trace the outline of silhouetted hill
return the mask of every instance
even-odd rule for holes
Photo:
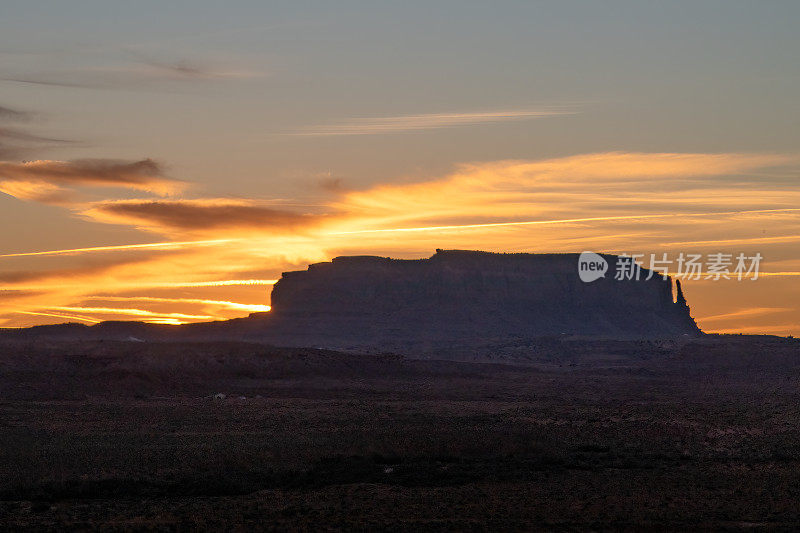
[[[306,271],[285,272],[272,291],[272,312],[264,321],[280,341],[293,341],[295,337],[309,335],[320,342],[334,340],[339,344],[379,344],[403,338],[436,341],[499,338],[532,338],[557,335],[577,335],[619,338],[661,338],[695,334],[699,332],[685,304],[673,302],[671,279],[656,275],[646,281],[647,270],[640,280],[615,280],[612,272],[604,278],[586,284],[578,276],[578,254],[504,254],[483,252],[438,250],[430,259],[404,260],[367,256],[339,257],[327,262],[310,265]],[[604,256],[613,269],[617,256]]]
[[[616,339],[663,339],[699,335],[699,331],[681,294],[674,302],[672,279],[655,275],[648,280],[649,271],[643,270],[640,280],[615,280],[613,269],[617,256],[604,255],[612,270],[606,277],[585,284],[577,273],[578,254],[507,254],[483,252],[438,250],[430,259],[404,260],[370,256],[338,257],[331,261],[310,265],[306,271],[285,272],[273,288],[271,313],[259,313],[243,319],[178,326],[153,325],[134,322],[106,322],[91,327],[72,324],[31,328],[4,334],[19,338],[103,339],[126,340],[247,340],[288,346],[440,352],[449,347],[467,347],[549,337],[573,336]]]

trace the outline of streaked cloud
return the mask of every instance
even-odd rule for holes
[[[310,126],[304,129],[290,134],[301,136],[323,136],[368,135],[402,133],[416,131],[513,121],[525,120],[577,113],[575,111],[554,107],[536,109],[507,110],[480,112],[415,114],[383,117],[363,117],[353,118],[337,123]]]
[[[333,201],[331,207],[334,211],[349,214],[348,223],[330,230],[349,234],[388,232],[442,232],[462,228],[480,229],[555,224],[591,225],[628,221],[640,223],[646,220],[677,219],[688,214],[707,216],[749,213],[754,217],[762,209],[794,210],[800,199],[800,191],[779,191],[754,206],[752,189],[735,184],[725,187],[717,183],[726,177],[754,171],[766,167],[793,163],[797,158],[768,154],[660,154],[611,152],[537,161],[505,161],[462,165],[454,173],[439,179],[420,182],[382,185],[365,190],[345,192]],[[713,182],[717,194],[708,196],[709,182]],[[663,206],[656,205],[659,198],[666,199]],[[771,189],[765,184],[762,188],[766,193]]]
[[[135,301],[159,303],[170,303],[187,304],[208,306],[239,311],[254,312],[266,312],[270,311],[270,306],[261,304],[247,304],[223,300],[217,300],[193,298],[173,298],[161,297],[139,296],[120,297],[110,296],[94,296],[86,300],[120,301],[121,302]]]
[[[150,159],[135,161],[128,161],[101,159],[86,159],[69,161],[40,160],[18,163],[5,161],[0,163],[0,191],[18,198],[46,203],[64,203],[74,200],[75,187],[111,187],[132,189],[166,195],[177,192],[185,186],[184,182],[164,177],[162,168],[158,163]]]
[[[197,315],[181,313],[161,313],[135,308],[90,307],[74,306],[59,306],[49,308],[49,310],[70,312],[107,314],[140,317],[170,318],[184,320],[212,320],[216,317],[209,315]]]
[[[0,105],[0,120],[11,120],[15,121],[26,120],[31,117],[30,113],[18,110],[13,109]]]
[[[733,312],[717,315],[698,318],[699,321],[706,322],[725,321],[733,319],[739,319],[745,317],[751,317],[783,312],[792,311],[792,308],[780,307],[754,307],[750,308],[742,309]]]
[[[657,219],[680,218],[684,219],[698,217],[713,217],[731,215],[784,212],[800,212],[800,208],[790,208],[786,209],[748,210],[733,211],[686,213],[668,213],[578,218],[501,222],[477,224],[463,224],[440,226],[432,226],[374,229],[332,232],[331,235],[343,235],[394,232],[440,232],[454,230],[482,229],[509,226],[561,225],[592,222],[608,222]],[[662,243],[662,246],[678,244],[737,243],[754,241],[759,242],[777,240],[784,242],[798,240],[794,236],[790,238],[785,237],[745,239],[733,239],[713,241],[690,241],[682,243]]]
[[[9,159],[25,156],[45,147],[71,142],[67,140],[51,138],[34,134],[19,128],[19,122],[29,122],[34,115],[30,112],[14,109],[4,106],[0,106],[0,160]]]
[[[216,280],[193,282],[168,282],[151,285],[145,285],[145,288],[186,288],[209,287],[245,286],[262,286],[275,284],[278,280],[276,279],[241,279],[237,280]]]
[[[101,320],[77,315],[58,313],[37,312],[31,311],[15,311],[15,313],[20,314],[38,316],[52,317],[61,319],[76,320],[83,321],[95,324],[103,321]]]
[[[781,235],[779,236],[768,236],[740,238],[717,239],[694,241],[679,241],[662,243],[661,246],[667,246],[671,247],[680,246],[718,246],[734,244],[757,244],[782,243],[800,241],[800,235]],[[800,209],[785,209],[776,212],[798,211],[800,211]],[[766,212],[775,212],[777,211],[774,210]]]
[[[201,199],[151,200],[122,200],[96,203],[80,213],[84,216],[98,222],[129,225],[151,232],[166,234],[174,234],[178,232],[194,234],[212,231],[243,229],[253,229],[267,231],[278,229],[299,229],[319,224],[324,217],[279,209],[250,200],[217,198]]]
[[[102,246],[42,251],[4,254],[0,255],[0,258],[5,257],[18,257],[33,256],[56,255],[70,255],[86,253],[113,251],[146,250],[144,249],[169,249],[199,246],[212,246],[225,244],[232,241],[229,239],[216,239],[212,240],[190,241],[172,241],[153,243]]]
[[[23,320],[13,310],[84,316],[94,320],[106,317],[98,309],[139,309],[148,313],[176,313],[201,317],[230,318],[268,307],[266,286],[273,284],[280,273],[343,254],[372,254],[411,257],[426,257],[437,247],[529,252],[573,252],[587,249],[617,253],[676,251],[676,246],[721,246],[726,252],[759,246],[766,257],[758,287],[791,282],[797,270],[789,250],[781,257],[770,253],[800,233],[800,190],[783,180],[752,183],[745,178],[779,168],[788,175],[799,161],[793,156],[770,154],[695,154],[610,152],[540,160],[519,160],[464,164],[443,176],[399,183],[387,183],[358,190],[331,187],[329,201],[317,205],[231,198],[165,198],[99,201],[69,208],[87,220],[123,225],[169,237],[163,241],[138,245],[116,245],[10,254],[3,261],[23,261],[35,254],[43,262],[66,256],[80,265],[72,270],[6,273],[4,289],[36,292],[0,303],[0,316],[13,326]],[[713,324],[747,324],[750,319],[772,320],[768,312],[714,319],[729,312],[710,299],[700,300],[692,307]],[[169,324],[209,319],[159,315],[141,315],[141,319]],[[748,300],[749,308],[790,307],[786,300],[775,298],[769,303]],[[94,255],[112,252],[121,259],[96,266],[89,262]],[[714,281],[687,282],[684,289],[707,291]],[[255,295],[264,303],[244,303]],[[146,307],[123,302],[146,302]]]
[[[231,80],[248,79],[263,76],[263,73],[234,65],[233,62],[183,58],[173,59],[162,59],[155,56],[132,52],[127,59],[118,59],[105,65],[77,66],[71,68],[36,70],[21,70],[11,71],[7,69],[0,76],[0,81],[31,85],[72,88],[119,90],[160,87],[173,83],[206,82],[217,80]]]
[[[245,79],[263,76],[262,72],[236,66],[229,61],[225,65],[221,62],[207,59],[203,60],[194,60],[186,58],[174,59],[159,59],[150,55],[145,55],[141,53],[134,53],[134,57],[138,59],[133,67],[128,67],[127,71],[147,78],[173,80],[198,80]]]
[[[80,283],[118,267],[135,268],[139,264],[145,264],[154,259],[153,254],[142,252],[133,257],[128,254],[80,257],[78,264],[65,265],[58,263],[46,269],[24,267],[28,262],[24,259],[4,258],[1,264],[4,268],[0,272],[0,283],[4,284],[4,289],[12,289],[37,291],[51,289],[73,280]],[[13,269],[8,265],[18,265],[21,259],[23,267]],[[175,251],[160,252],[166,255]],[[36,286],[31,286],[34,281]]]
[[[766,324],[750,326],[748,325],[737,325],[725,328],[709,328],[704,331],[709,333],[730,334],[749,334],[789,335],[800,331],[800,323],[790,323],[786,324]]]
[[[8,290],[0,289],[0,300],[9,299],[21,298],[31,296],[36,296],[42,293],[38,291],[24,290],[15,289],[13,290]]]

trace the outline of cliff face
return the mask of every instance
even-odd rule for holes
[[[613,280],[616,256],[604,256],[611,268],[605,277],[587,284],[578,277],[578,254],[501,254],[465,251],[438,251],[430,259],[400,260],[372,256],[338,257],[329,262],[310,265],[307,271],[286,272],[274,287],[268,328],[278,341],[304,336],[320,343],[376,344],[403,338],[415,341],[435,341],[532,337],[569,334],[623,338],[659,338],[699,334],[684,302],[673,303],[672,280],[656,275],[650,280]],[[649,273],[644,269],[642,279]]]

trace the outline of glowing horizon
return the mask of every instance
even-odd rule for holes
[[[5,282],[6,302],[0,300],[0,315],[4,326],[49,322],[62,317],[91,322],[122,316],[172,324],[233,318],[270,309],[265,292],[255,301],[237,301],[224,294],[174,294],[181,290],[209,291],[271,286],[282,272],[346,253],[402,256],[388,252],[400,244],[410,249],[457,248],[495,251],[578,252],[588,249],[611,253],[691,250],[716,246],[731,251],[763,249],[766,261],[759,273],[764,279],[791,279],[800,275],[800,261],[788,256],[777,263],[768,251],[796,241],[800,208],[784,206],[788,203],[800,204],[800,193],[762,185],[762,206],[743,208],[744,199],[752,195],[751,186],[718,185],[714,198],[706,201],[705,210],[698,210],[694,195],[725,176],[746,176],[777,165],[788,169],[798,160],[796,156],[768,154],[658,154],[613,152],[534,161],[507,161],[462,165],[449,174],[426,180],[336,193],[327,204],[318,203],[316,213],[305,214],[267,202],[241,199],[186,199],[174,197],[164,200],[111,203],[133,209],[112,222],[130,224],[141,232],[196,237],[192,239],[21,252],[0,255],[0,262],[36,259],[45,267]],[[773,320],[770,314],[742,315],[705,311],[705,301],[692,297],[693,280],[685,282],[691,303],[705,315],[726,318],[700,319],[701,327],[722,329],[735,320]],[[661,196],[675,211],[649,212],[654,199],[638,192],[651,186],[653,177],[669,176],[672,181]],[[52,270],[47,263],[63,258],[106,256],[121,255],[98,268],[95,264]],[[751,227],[768,221],[778,235],[752,235]],[[158,310],[115,306],[131,300],[159,306]],[[686,230],[701,238],[681,242],[668,237]],[[85,216],[84,204],[56,206]],[[244,273],[269,272],[273,278],[236,277]],[[449,224],[413,224],[451,219],[463,221]],[[733,228],[740,237],[716,238],[720,231],[729,234]],[[555,193],[566,201],[554,204],[549,197]],[[534,240],[537,246],[517,246],[523,240]],[[573,216],[588,209],[594,210],[593,216]],[[105,301],[105,306],[86,305],[91,300]],[[531,211],[539,218],[518,220]],[[274,263],[272,269],[263,269],[262,260]],[[586,193],[600,184],[604,192]],[[109,223],[100,215],[95,224]],[[779,326],[763,324],[773,332]],[[393,234],[406,235],[401,242]],[[206,312],[192,311],[200,305]]]

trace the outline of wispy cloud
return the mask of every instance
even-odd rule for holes
[[[216,239],[212,240],[192,241],[172,241],[153,243],[101,246],[91,247],[28,252],[13,253],[0,255],[0,258],[5,257],[19,257],[34,256],[57,255],[72,255],[84,253],[116,251],[123,251],[153,249],[170,249],[200,246],[212,246],[230,243],[232,239]]]
[[[162,168],[158,163],[150,159],[135,161],[126,161],[102,159],[88,159],[67,161],[42,160],[18,163],[0,161],[0,191],[18,198],[46,203],[65,203],[74,201],[75,187],[111,187],[132,189],[166,195],[174,193],[182,189],[186,184],[177,180],[164,177]]]
[[[666,247],[685,246],[717,246],[735,244],[755,244],[778,243],[794,242],[800,240],[800,235],[782,235],[780,236],[768,236],[741,238],[716,239],[693,241],[680,241],[663,243],[660,245]],[[777,212],[800,211],[800,209],[784,209]],[[767,212],[776,212],[774,209]]]
[[[277,205],[270,201],[221,198],[107,200],[68,208],[91,221],[124,225],[168,236],[163,242],[30,252],[42,256],[76,255],[70,261],[87,263],[71,270],[26,272],[23,268],[3,276],[3,289],[24,291],[0,304],[0,316],[17,325],[23,320],[11,310],[71,314],[97,320],[105,315],[87,309],[116,308],[114,303],[139,299],[150,307],[199,316],[231,317],[255,309],[265,309],[269,302],[236,309],[221,302],[238,303],[235,295],[267,297],[264,288],[283,272],[337,255],[370,253],[421,258],[435,248],[456,248],[538,252],[595,250],[613,252],[641,252],[674,251],[675,243],[713,243],[725,246],[779,246],[798,235],[800,191],[785,180],[759,182],[757,187],[744,178],[771,168],[793,169],[797,158],[772,154],[697,154],[613,152],[540,160],[500,161],[460,165],[450,173],[432,179],[376,185],[359,190],[333,187],[323,205]],[[797,264],[778,261],[792,257],[787,250],[773,262],[768,249],[761,250],[770,259],[762,265],[760,287],[784,287],[797,277]],[[716,323],[749,325],[755,314],[735,316],[723,323],[725,308],[698,298],[692,309]],[[749,302],[752,308],[789,307],[790,290],[783,299]],[[94,255],[117,251],[120,261],[91,265]],[[687,290],[711,291],[712,282],[687,283]],[[141,316],[170,323],[203,319]],[[96,306],[85,305],[88,298],[100,298],[112,297]],[[206,306],[201,313],[192,312],[193,306]],[[771,315],[764,313],[762,321],[770,324]],[[762,233],[768,227],[771,238]]]
[[[68,81],[68,79],[63,79],[59,80],[57,77],[54,79],[41,78],[36,75],[29,77],[25,75],[1,77],[0,81],[16,83],[27,85],[37,85],[57,87],[78,88],[96,88],[95,86],[89,83],[84,83]]]
[[[159,303],[171,303],[186,304],[210,306],[239,311],[256,312],[266,312],[270,311],[270,306],[261,304],[247,304],[223,300],[217,300],[193,298],[174,298],[160,297],[138,296],[125,297],[107,296],[94,296],[86,299],[90,300],[117,301],[119,302],[136,301]]]
[[[439,179],[413,183],[380,185],[366,190],[345,192],[331,205],[338,212],[352,213],[368,223],[361,227],[356,222],[341,231],[368,231],[410,228],[430,228],[448,230],[452,226],[481,226],[485,224],[517,225],[521,223],[541,224],[531,219],[533,214],[540,220],[571,220],[577,223],[622,220],[628,217],[655,217],[653,198],[669,198],[669,207],[662,210],[673,214],[722,211],[718,202],[705,201],[703,210],[698,210],[697,197],[710,198],[697,192],[708,188],[707,180],[718,180],[720,176],[733,175],[772,165],[785,164],[794,160],[785,156],[754,154],[601,153],[535,161],[504,161],[463,165],[454,173]],[[720,193],[725,211],[754,210],[752,190],[730,186]],[[797,206],[790,201],[791,196],[782,191],[778,199],[783,205],[763,205],[765,209]],[[412,221],[441,222],[437,224],[411,224]]]
[[[19,129],[19,123],[30,121],[34,114],[28,112],[14,109],[4,106],[0,106],[0,160],[14,158],[28,155],[43,147],[71,142],[66,140],[46,137],[38,135]]]
[[[237,279],[233,280],[216,280],[193,282],[189,281],[179,282],[181,281],[157,283],[150,285],[146,285],[146,288],[188,288],[211,287],[246,286],[266,286],[276,284],[278,279]]]
[[[82,211],[82,215],[95,221],[107,223],[131,225],[152,232],[173,235],[177,232],[189,234],[198,234],[223,230],[245,229],[266,231],[273,230],[293,230],[319,224],[323,217],[279,209],[250,200],[205,198],[200,199],[152,200],[122,200],[95,203],[89,208]]]
[[[800,328],[800,323],[792,323],[788,324],[766,324],[749,326],[738,324],[732,327],[722,328],[710,328],[703,330],[709,333],[730,334],[758,334],[789,335],[793,333],[796,335]]]
[[[252,70],[222,64],[208,60],[193,60],[185,58],[169,60],[160,59],[140,53],[132,52],[137,60],[134,66],[123,69],[117,69],[147,78],[171,80],[193,80],[244,79],[259,77],[262,73]]]
[[[731,215],[784,212],[800,212],[800,208],[788,208],[786,209],[749,210],[687,213],[668,213],[575,218],[543,220],[516,221],[474,224],[459,224],[453,225],[372,229],[332,232],[331,235],[341,235],[394,232],[440,232],[454,230],[485,229],[497,227],[518,226],[553,225],[560,225],[593,222],[609,222],[639,220],[678,218],[684,219],[698,217],[714,217]],[[736,243],[761,239],[732,239],[719,241],[699,241],[677,244],[711,243]],[[797,240],[793,238],[789,240]]]
[[[353,118],[337,123],[310,126],[302,130],[290,133],[290,135],[309,136],[373,135],[378,134],[387,134],[436,129],[511,121],[526,120],[560,115],[575,114],[575,111],[553,107],[549,108],[476,112],[417,114],[381,117],[365,117]]]
[[[39,312],[33,311],[13,311],[18,314],[50,317],[62,319],[75,320],[83,321],[95,324],[101,322],[101,320],[77,315],[58,313]]]
[[[0,81],[32,85],[72,88],[97,89],[129,89],[159,87],[177,83],[248,79],[263,76],[263,73],[216,61],[186,59],[162,59],[130,51],[128,59],[102,66],[78,67],[67,69],[48,69],[41,71],[19,71],[0,74]]]
[[[0,106],[0,120],[11,120],[15,121],[26,120],[30,117],[30,113],[9,108],[4,106]]]
[[[783,312],[792,311],[792,308],[778,307],[753,307],[751,308],[741,309],[733,312],[699,318],[700,321],[705,322],[724,321],[734,319],[739,319],[745,317],[751,317]]]
[[[84,313],[89,314],[93,313],[102,314],[121,315],[139,317],[169,318],[183,320],[212,320],[218,317],[210,315],[199,315],[180,313],[163,313],[135,308],[90,307],[76,306],[58,306],[49,308],[48,310]]]

